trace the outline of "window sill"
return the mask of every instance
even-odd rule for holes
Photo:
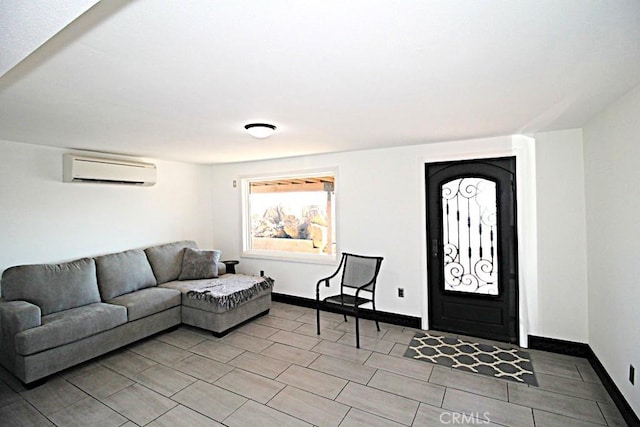
[[[262,259],[287,262],[335,265],[338,262],[338,258],[336,254],[330,255],[306,254],[299,254],[286,252],[266,251],[246,251],[242,253],[242,258]]]

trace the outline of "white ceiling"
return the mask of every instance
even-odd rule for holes
[[[2,49],[0,57],[0,76],[4,74],[25,58],[54,35],[96,3],[99,0],[51,0],[49,7],[44,7],[40,2],[0,0],[0,45]]]
[[[72,22],[75,9],[47,30],[52,38],[38,48],[39,43],[18,43],[19,55],[11,38],[0,38],[2,52],[12,51],[12,58],[27,57],[0,77],[0,139],[4,140],[201,163],[220,163],[394,146],[581,127],[594,115],[640,83],[640,0],[405,0],[315,1],[111,0],[100,2]],[[15,2],[2,0],[0,24],[24,32],[11,37],[29,39],[45,17],[55,16],[61,1],[37,2],[38,9],[29,11],[31,26],[15,25],[13,14],[7,12]],[[275,135],[266,140],[257,140],[244,133],[243,124],[262,120],[279,126]],[[88,8],[94,1],[82,0],[76,5]]]

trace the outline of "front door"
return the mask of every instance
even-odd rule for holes
[[[429,317],[430,328],[438,330],[514,343],[518,343],[518,271],[517,254],[515,157],[425,164],[427,213]]]

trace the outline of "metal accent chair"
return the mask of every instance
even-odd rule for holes
[[[372,302],[375,323],[378,331],[380,331],[375,305],[375,291],[377,278],[383,258],[374,256],[367,256],[343,253],[340,263],[336,271],[331,275],[321,279],[317,282],[316,289],[317,332],[320,336],[320,309],[325,308],[330,311],[337,312],[343,314],[346,323],[348,314],[355,317],[356,335],[356,347],[360,349],[359,330],[359,306]],[[330,287],[332,279],[336,278],[340,274],[340,293],[320,299],[320,286],[323,282],[326,287]]]

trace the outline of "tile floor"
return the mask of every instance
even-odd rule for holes
[[[223,338],[215,338],[205,331],[184,326],[63,372],[36,389],[27,390],[6,371],[0,371],[0,425],[13,427],[49,425],[68,426],[271,426],[430,426],[435,425],[538,426],[622,426],[626,425],[588,362],[584,359],[530,350],[540,387],[532,387],[450,369],[402,357],[415,330],[382,323],[378,333],[373,322],[363,321],[361,327],[361,349],[356,349],[352,320],[346,324],[338,314],[322,313],[322,336],[315,335],[315,312],[310,309],[274,302],[270,314],[254,321]]]

